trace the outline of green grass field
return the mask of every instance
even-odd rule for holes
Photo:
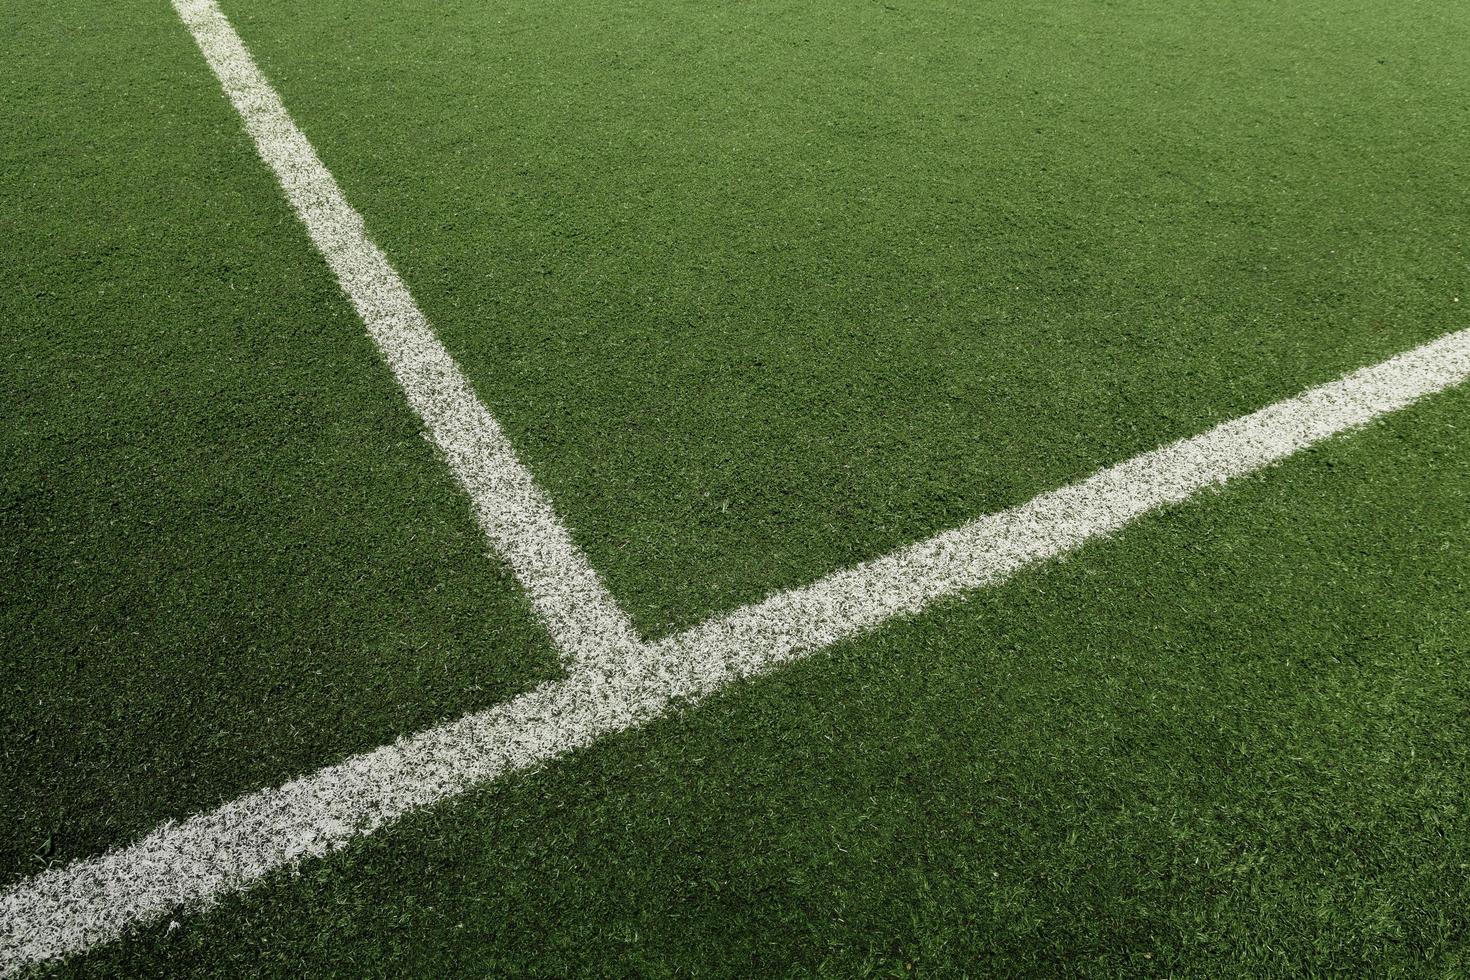
[[[1161,0],[466,3],[219,1],[256,62],[638,633],[652,642],[911,544],[1470,326],[1470,6],[1450,0],[1165,3]],[[37,967],[70,975],[1229,976],[1470,974],[1470,390],[1454,387],[1066,553],[651,716],[568,753],[478,784],[317,857],[131,923],[122,936]],[[0,733],[0,885],[9,893],[232,801],[562,681],[568,670],[513,568],[493,545],[179,14],[164,0],[61,0],[0,8],[0,317],[4,320],[3,661]]]

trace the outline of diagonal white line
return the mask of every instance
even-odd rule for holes
[[[1318,442],[1470,379],[1470,330],[1461,331],[1201,434],[1152,451],[1033,500],[715,619],[657,643],[640,642],[438,340],[387,262],[212,0],[173,0],[260,149],[472,500],[485,532],[508,559],[572,661],[572,675],[501,705],[357,756],[276,788],[261,790],[177,824],[167,823],[131,845],[34,876],[0,895],[0,974],[87,949],[181,907],[200,907],[306,859],[326,854],[423,806],[456,796],[476,784],[538,764],[664,714],[677,699],[698,699],[741,677],[757,674],[953,596],[994,583],[1124,527],[1140,516],[1270,465]]]
[[[942,597],[956,595],[1004,580],[1018,569],[1072,551],[1090,540],[1115,531],[1148,512],[1184,501],[1198,492],[1264,468],[1333,435],[1356,427],[1470,378],[1470,330],[1463,330],[1187,439],[1150,451],[1007,511],[989,515],[806,586],[785,592],[702,624],[664,644],[679,649],[702,651],[719,647],[741,673],[761,670],[771,661],[823,647],[898,615],[917,612]]]
[[[1031,501],[715,619],[663,641],[626,648],[623,655],[493,708],[352,758],[276,788],[252,793],[209,813],[160,827],[132,845],[35,876],[0,896],[0,973],[87,949],[182,907],[198,907],[249,886],[267,874],[344,846],[418,808],[456,796],[479,783],[540,764],[602,737],[658,718],[677,699],[698,699],[741,677],[758,674],[941,600],[996,582],[1119,529],[1138,517],[1270,465],[1314,444],[1470,379],[1470,330],[1464,330],[1192,437],[1139,456]]]
[[[631,621],[614,601],[515,452],[497,422],[483,406],[384,255],[369,238],[363,222],[295,123],[214,0],[174,0],[174,5],[242,119],[260,155],[277,176],[287,198],[360,315],[407,398],[468,495],[481,528],[520,581],[564,656],[571,661],[603,659],[612,650],[637,642]]]

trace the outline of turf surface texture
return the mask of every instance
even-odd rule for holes
[[[1467,324],[1470,88],[1461,50],[1470,10],[1452,2],[1168,5],[1160,2],[444,5],[226,0],[225,10],[609,585],[653,637],[1047,490]],[[495,784],[256,890],[65,965],[71,973],[1013,973],[1183,974],[1470,971],[1470,820],[1468,395],[1455,391],[959,604],[952,603],[535,772]],[[465,504],[167,3],[66,1],[0,10],[0,251],[5,261],[4,616],[0,854],[6,883],[557,677],[556,657],[516,584],[487,550]]]

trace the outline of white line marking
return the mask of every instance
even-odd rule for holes
[[[205,906],[274,872],[339,848],[421,807],[456,796],[477,784],[527,768],[664,714],[676,698],[698,699],[741,677],[755,675],[948,597],[1004,580],[1020,569],[1055,557],[1117,530],[1144,514],[1270,465],[1330,437],[1470,379],[1470,331],[1466,329],[1185,440],[1162,447],[1021,505],[720,617],[662,641],[623,648],[623,655],[500,705],[347,760],[274,789],[263,790],[177,824],[166,824],[132,845],[35,876],[0,896],[0,972],[85,950],[183,907]]]
[[[937,600],[1000,582],[1025,566],[1048,560],[1117,530],[1150,511],[1185,501],[1201,490],[1262,469],[1331,436],[1359,426],[1470,379],[1470,330],[1462,330],[1192,437],[1153,450],[1009,510],[983,517],[892,553],[711,620],[661,644],[701,660],[718,661],[721,672],[754,673],[777,661],[815,650],[879,624],[894,616],[917,612]]]
[[[520,581],[564,656],[571,661],[596,660],[637,641],[634,628],[576,545],[495,420],[483,406],[384,255],[369,238],[362,218],[350,205],[214,0],[174,0],[174,5],[242,119],[260,155],[277,176],[287,198],[360,315],[407,398],[468,495],[481,528]]]
[[[161,826],[132,845],[33,876],[0,895],[0,974],[85,950],[181,907],[203,907],[274,872],[338,849],[412,811],[658,717],[678,698],[698,699],[741,677],[758,674],[951,596],[991,584],[1117,530],[1141,515],[1270,465],[1302,449],[1470,379],[1470,330],[1461,331],[1201,434],[1152,451],[1031,501],[712,620],[657,643],[641,643],[408,294],[212,0],[173,0],[270,166],[472,500],[483,527],[527,588],[557,641],[572,655],[572,675],[498,706],[349,759],[274,789],[251,793],[208,813]]]

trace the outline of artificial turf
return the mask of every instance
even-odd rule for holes
[[[1470,8],[1462,4],[1269,3],[925,2],[680,3],[646,0],[434,4],[430,11],[391,1],[224,0],[223,4],[291,109],[620,600],[648,633],[661,634],[1052,488],[1462,326],[1466,309],[1470,74],[1461,70]]]
[[[6,140],[0,147],[0,206],[7,285],[0,306],[10,341],[4,349],[3,536],[0,553],[6,647],[0,709],[0,878],[6,882],[135,837],[155,826],[515,694],[556,671],[556,657],[515,583],[492,558],[454,482],[425,439],[366,335],[241,132],[238,120],[167,5],[71,3],[40,13],[10,6],[0,16]]]
[[[225,11],[617,596],[652,636],[1001,507],[1466,324],[1470,79],[1460,66],[1470,8],[1440,0],[1394,5],[936,2],[439,4],[224,1]],[[1467,396],[1453,393],[1023,577],[410,821],[323,864],[71,964],[80,973],[1014,972],[1184,973],[1465,970],[1467,692]],[[0,227],[5,270],[4,607],[0,868],[6,882],[508,696],[555,673],[554,652],[430,446],[167,4],[65,2],[0,11]]]
[[[300,975],[1151,975],[1156,976],[1457,975],[1470,966],[1470,701],[1470,583],[1470,450],[1464,425],[1470,397],[1458,391],[1143,524],[1076,557],[723,694],[697,707],[408,820],[399,827],[171,929],[166,922],[76,965],[75,974],[255,972]]]

